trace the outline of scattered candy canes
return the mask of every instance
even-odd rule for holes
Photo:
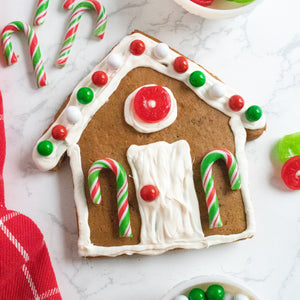
[[[11,40],[11,36],[14,32],[19,31],[23,31],[28,38],[28,42],[30,49],[30,53],[32,60],[34,70],[36,75],[37,83],[37,87],[42,87],[47,85],[46,75],[39,44],[38,43],[37,35],[36,34],[30,25],[27,24],[20,21],[10,22],[3,30],[2,33],[1,41],[3,45],[6,58],[8,66],[17,62],[17,57],[15,53],[12,48]]]
[[[219,206],[212,174],[212,167],[214,162],[222,158],[226,163],[227,168],[231,186],[231,189],[234,190],[240,189],[241,185],[241,180],[236,160],[233,154],[229,151],[225,149],[217,149],[210,152],[206,155],[202,161],[201,166],[201,174],[204,191],[205,191],[207,208],[208,208],[209,224],[210,229],[223,226],[221,219],[219,210]]]
[[[44,23],[47,13],[49,4],[49,0],[39,0],[38,3],[36,10],[34,19],[33,24],[37,26],[41,25]],[[74,4],[75,0],[64,0],[63,7],[63,8],[67,10],[72,9]]]
[[[128,199],[128,188],[127,175],[122,165],[112,159],[106,158],[97,161],[93,163],[88,173],[88,182],[90,193],[92,200],[95,204],[100,204],[102,199],[99,180],[99,176],[100,172],[103,168],[107,168],[113,171],[116,177],[117,189],[117,203],[118,209],[119,229],[119,233],[120,237],[132,237],[132,232],[130,223],[130,219]]]
[[[69,57],[73,44],[75,40],[77,31],[79,24],[79,22],[84,12],[91,9],[97,11],[97,22],[96,27],[94,31],[94,35],[101,39],[103,39],[107,22],[107,17],[105,8],[101,5],[99,1],[95,0],[86,0],[88,1],[83,1],[78,4],[75,8],[73,12],[68,26],[68,30],[61,50],[59,54],[59,57],[57,61],[57,65],[63,67],[66,63]]]

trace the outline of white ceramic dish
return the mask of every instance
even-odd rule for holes
[[[176,296],[181,295],[188,295],[189,291],[194,288],[202,288],[205,292],[209,285],[214,284],[218,284],[222,285],[227,293],[234,295],[239,293],[248,296],[250,300],[263,300],[258,296],[248,287],[246,287],[244,283],[239,280],[233,278],[214,275],[209,276],[204,276],[196,277],[186,281],[182,282],[174,287],[165,295],[160,300],[174,300]]]
[[[210,7],[204,7],[200,5],[196,4],[189,0],[173,0],[180,5],[189,12],[193,14],[198,15],[204,18],[213,19],[220,19],[231,18],[245,13],[250,11],[264,0],[255,0],[249,4],[236,3],[232,1],[222,0],[215,0]]]

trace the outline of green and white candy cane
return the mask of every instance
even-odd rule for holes
[[[201,173],[203,188],[205,192],[207,208],[208,208],[209,224],[210,229],[223,226],[222,221],[220,216],[219,205],[216,193],[216,191],[212,174],[212,167],[214,162],[220,159],[224,160],[228,169],[228,173],[232,190],[236,190],[241,188],[241,179],[238,167],[237,162],[233,154],[229,151],[225,149],[217,149],[208,153],[203,159],[201,165]]]
[[[109,169],[113,171],[116,177],[117,189],[117,205],[118,209],[119,229],[119,233],[120,237],[132,237],[132,231],[130,221],[129,207],[128,200],[128,186],[127,175],[122,165],[114,160],[109,158],[105,158],[94,162],[89,170],[88,175],[88,183],[91,197],[92,201],[96,204],[100,204],[102,199],[100,187],[99,178],[100,171],[104,168]]]
[[[103,39],[106,27],[107,21],[107,17],[105,7],[101,5],[98,0],[88,0],[80,2],[74,9],[70,21],[68,25],[68,30],[66,34],[62,48],[59,54],[59,57],[57,61],[57,65],[61,67],[65,66],[70,54],[71,49],[75,40],[77,31],[78,30],[79,22],[84,12],[91,9],[97,11],[97,22],[96,27],[94,30],[94,35],[98,37],[99,39]]]

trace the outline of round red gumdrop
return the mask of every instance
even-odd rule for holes
[[[142,87],[137,93],[134,98],[133,103],[134,109],[137,116],[143,121],[147,123],[154,123],[163,120],[167,116],[170,111],[171,107],[171,98],[167,90],[160,86],[148,86],[146,87]]]
[[[244,99],[239,95],[234,95],[230,97],[229,102],[229,104],[228,102],[230,108],[232,109],[230,110],[236,111],[240,111],[244,106]]]
[[[187,71],[189,66],[188,64],[188,60],[184,57],[182,56],[177,57],[174,61],[173,66],[175,71],[179,73],[183,73]]]
[[[65,126],[61,125],[57,125],[53,127],[52,132],[52,137],[57,140],[64,140],[67,136],[68,132]]]
[[[108,81],[108,77],[106,73],[102,71],[97,71],[93,73],[92,78],[92,82],[96,85],[100,87],[106,85]]]
[[[285,162],[282,168],[281,172],[281,176],[286,186],[293,190],[300,190],[300,155],[295,155],[297,156],[292,157]]]
[[[156,200],[159,195],[159,191],[157,187],[153,185],[144,185],[140,191],[140,195],[143,200],[149,202]]]
[[[130,52],[134,55],[138,56],[143,54],[145,50],[146,49],[145,44],[142,40],[134,40],[130,45]]]
[[[214,0],[190,0],[193,2],[199,5],[204,6],[210,6],[212,4]]]

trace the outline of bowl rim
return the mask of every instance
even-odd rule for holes
[[[253,7],[254,7],[263,1],[264,0],[254,0],[248,4],[244,5],[245,6],[229,9],[219,9],[207,7],[202,6],[193,2],[190,0],[175,0],[178,4],[183,5],[186,10],[186,6],[188,6],[190,10],[191,9],[200,12],[213,13],[217,15],[223,15],[224,13],[228,14],[233,13],[237,13],[241,14],[247,11]]]
[[[245,285],[245,283],[241,280],[237,278],[229,276],[219,275],[202,275],[200,276],[194,277],[188,280],[183,281],[176,285],[167,292],[160,300],[173,300],[176,296],[180,295],[183,291],[189,288],[192,288],[197,285],[211,283],[211,284],[216,283],[231,285],[241,289],[254,299],[257,300],[262,300],[262,298],[257,295],[252,289]]]

